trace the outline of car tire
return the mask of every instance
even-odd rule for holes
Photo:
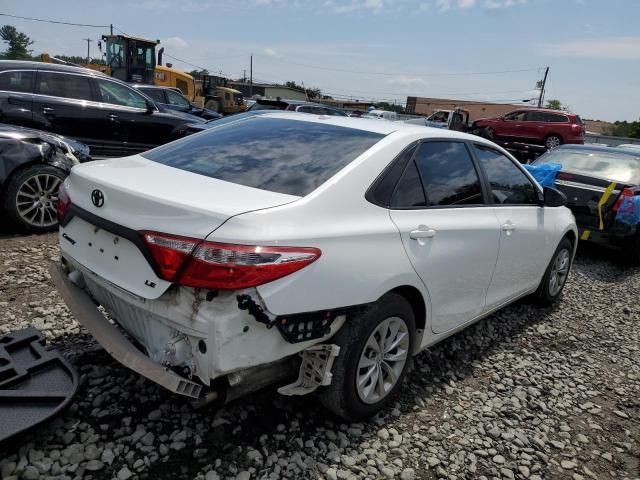
[[[547,149],[547,150],[551,150],[561,145],[562,145],[562,139],[559,135],[553,134],[547,136],[544,140],[544,144]]]
[[[534,295],[537,303],[543,306],[549,306],[555,303],[561,296],[572,266],[573,246],[570,240],[565,236],[559,244],[546,270],[538,289]]]
[[[36,164],[15,172],[8,181],[3,202],[5,210],[10,218],[21,230],[35,233],[56,230],[58,226],[56,211],[57,207],[57,190],[66,177],[65,172],[53,166],[41,164]]]
[[[482,137],[492,141],[496,140],[495,139],[495,134],[494,130],[490,127],[486,127],[481,130],[481,135]]]
[[[403,297],[395,293],[387,293],[362,314],[350,318],[330,341],[340,347],[340,353],[333,364],[331,384],[318,391],[320,401],[329,411],[346,420],[353,421],[368,418],[387,406],[397,393],[412,362],[415,338],[415,320],[412,307]]]
[[[221,113],[221,109],[220,104],[217,100],[210,100],[206,102],[205,107],[207,109],[214,111],[218,113]]]

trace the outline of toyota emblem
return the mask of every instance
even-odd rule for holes
[[[94,189],[91,194],[91,198],[92,202],[95,206],[99,208],[103,207],[104,203],[104,195],[102,191],[97,189]]]

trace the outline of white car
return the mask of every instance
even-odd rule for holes
[[[132,157],[87,163],[73,168],[59,196],[61,266],[51,266],[52,276],[77,320],[121,363],[173,391],[205,401],[224,401],[269,383],[290,381],[278,390],[287,395],[315,392],[329,409],[348,420],[368,417],[388,404],[399,387],[413,355],[525,295],[533,294],[547,304],[559,298],[573,262],[578,230],[562,194],[552,189],[543,190],[509,153],[486,140],[471,135],[397,123],[293,113],[268,113],[240,119]],[[93,302],[102,305],[117,326],[99,312]]]

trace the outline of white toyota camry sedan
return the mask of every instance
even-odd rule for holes
[[[532,295],[547,305],[559,299],[572,264],[578,231],[562,194],[551,188],[542,189],[507,151],[480,137],[401,123],[292,113],[269,113],[226,120],[215,128],[131,157],[87,163],[73,168],[59,196],[61,264],[50,267],[53,279],[76,318],[121,363],[174,392],[206,402],[223,402],[268,384],[278,384],[283,395],[316,394],[328,409],[347,420],[368,417],[388,404],[401,385],[413,355],[523,296]]]

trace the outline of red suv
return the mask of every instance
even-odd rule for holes
[[[490,139],[495,140],[515,141],[541,144],[551,149],[562,144],[584,144],[585,124],[579,116],[565,111],[542,109],[523,109],[510,112],[501,117],[476,120],[473,124],[472,130]]]

